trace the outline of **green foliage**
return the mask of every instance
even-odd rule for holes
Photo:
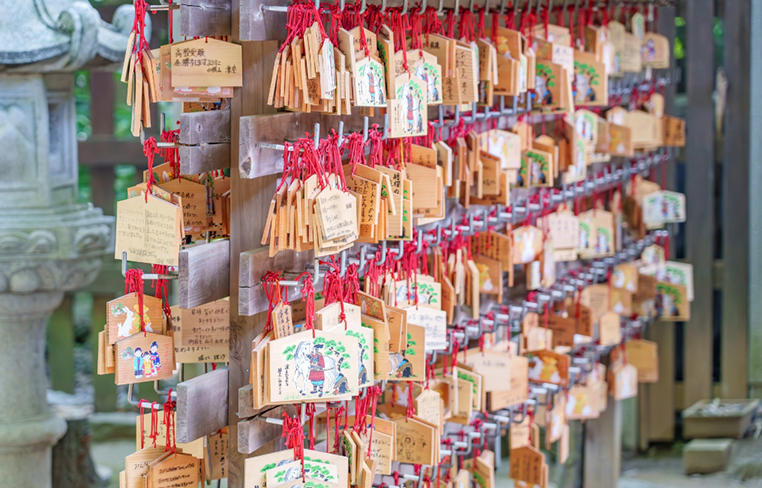
[[[292,346],[288,346],[284,351],[284,353],[291,353],[295,351],[296,345],[290,345]]]
[[[408,356],[415,356],[416,354],[415,349],[411,348],[407,348],[405,351],[405,355]],[[413,345],[415,345],[414,343]]]
[[[350,368],[350,364],[347,362],[345,362],[341,364],[340,369],[348,369]]]
[[[271,469],[276,467],[276,464],[274,463],[269,463],[267,464],[261,468],[260,472],[263,473]]]

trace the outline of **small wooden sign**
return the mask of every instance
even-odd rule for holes
[[[140,311],[137,293],[131,293],[107,302],[107,336],[108,344],[113,344],[120,340],[142,331],[141,325],[149,332],[162,333],[162,300],[148,295],[143,295],[143,315],[141,324]]]
[[[243,69],[242,56],[242,50],[241,45],[208,38],[173,43],[171,47],[171,82],[173,87],[242,87],[242,73]]]
[[[131,198],[117,202],[115,258],[121,260],[123,252],[127,251],[127,260],[141,263],[177,266],[181,234],[182,210],[177,206],[148,194],[147,199],[140,197]]]
[[[530,382],[555,384],[564,387],[568,384],[569,376],[570,356],[547,350],[533,352],[528,355],[529,363],[529,369],[528,378]]]
[[[174,346],[172,337],[153,333],[144,333],[140,332],[116,342],[116,367],[115,382],[119,385],[152,381],[171,378],[173,374],[174,362]]]
[[[188,454],[177,453],[170,455],[151,465],[146,476],[148,484],[151,488],[176,488],[184,486],[195,487],[201,480],[201,463],[199,459]]]

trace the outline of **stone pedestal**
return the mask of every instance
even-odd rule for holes
[[[66,74],[37,75],[0,75],[0,474],[0,488],[35,487],[51,487],[51,448],[66,431],[66,422],[51,413],[46,402],[45,329],[48,317],[61,302],[64,292],[84,286],[96,277],[105,253],[112,248],[113,220],[88,204],[77,204],[77,170],[73,88],[73,76]]]

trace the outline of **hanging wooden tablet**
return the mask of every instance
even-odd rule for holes
[[[145,478],[148,481],[147,486],[151,488],[171,488],[179,486],[195,486],[204,479],[201,477],[202,467],[200,460],[188,454],[175,453],[168,456],[156,463],[151,464]]]
[[[530,382],[549,383],[558,385],[563,387],[568,384],[569,376],[570,357],[565,354],[559,354],[549,350],[544,350],[532,352],[528,354],[529,368],[528,378]]]
[[[172,73],[171,71],[172,87],[242,87],[242,50],[240,45],[213,39],[207,38],[173,43],[171,47]]]
[[[244,464],[244,488],[264,488],[266,485],[266,471],[283,463],[284,464],[294,460],[294,453],[293,449],[288,449],[245,459]]]
[[[123,296],[107,302],[107,340],[109,345],[143,330],[150,332],[163,333],[162,320],[162,300],[148,295],[143,295],[143,315],[141,320],[138,293],[130,293]]]
[[[310,330],[272,341],[268,345],[267,367],[269,371],[269,399],[272,404],[291,403],[296,400],[306,401],[331,398],[357,394],[358,344],[355,338],[315,330],[315,338]]]
[[[117,202],[115,258],[121,260],[123,251],[127,251],[127,260],[142,263],[177,266],[180,240],[180,223],[182,219],[182,211],[179,207],[151,195],[146,198],[136,197]]]
[[[174,362],[174,346],[172,337],[153,333],[146,333],[141,332],[117,341],[115,345],[116,361],[115,383],[119,385],[152,381],[171,378],[173,374]]]

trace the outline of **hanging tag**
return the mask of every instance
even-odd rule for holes
[[[117,385],[154,381],[172,377],[172,372],[174,365],[174,346],[172,337],[153,333],[145,333],[139,332],[129,337],[117,341],[115,345],[116,361],[116,371],[115,380]]]
[[[274,326],[273,330],[275,339],[291,336],[294,331],[292,319],[292,310],[290,305],[286,304],[283,301],[279,301],[272,311],[272,318]]]
[[[600,415],[599,402],[600,394],[595,386],[586,386],[576,385],[569,390],[566,405],[566,417],[570,420],[587,419],[598,418]]]
[[[206,38],[172,44],[172,87],[242,87],[242,49],[240,45],[213,39]]]
[[[564,387],[568,384],[569,374],[568,370],[570,363],[570,356],[563,354],[559,354],[549,350],[534,351],[527,356],[529,360],[529,371],[528,378],[530,382],[547,383],[555,384]]]
[[[194,486],[203,480],[201,474],[203,468],[200,459],[188,454],[180,453],[168,453],[169,455],[150,465],[148,471],[145,476],[146,485],[155,488],[170,488],[177,485],[178,478],[188,483],[188,486]]]
[[[180,223],[182,219],[182,211],[179,207],[148,194],[146,198],[131,198],[117,202],[117,217],[116,230],[115,259],[121,259],[123,251],[127,251],[127,260],[142,263],[177,266],[180,240]]]

